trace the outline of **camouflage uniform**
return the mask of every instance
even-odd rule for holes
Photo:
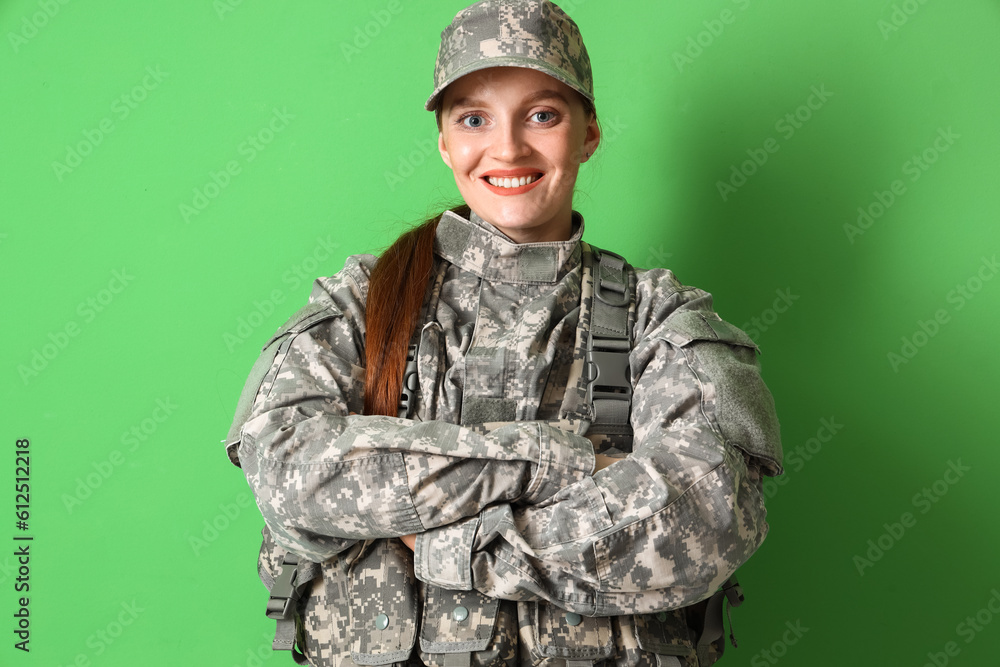
[[[668,270],[637,271],[631,363],[633,440],[588,434],[592,416],[582,367],[594,286],[582,266],[592,261],[579,214],[574,213],[574,235],[569,241],[516,245],[473,213],[469,221],[447,211],[437,230],[434,266],[418,331],[418,392],[412,419],[363,415],[365,301],[373,256],[352,256],[338,275],[317,280],[308,307],[277,334],[283,341],[258,390],[249,420],[227,446],[232,462],[241,465],[267,525],[259,564],[273,576],[285,548],[321,564],[322,574],[301,606],[306,654],[312,665],[403,664],[418,657],[428,665],[699,665],[681,607],[706,598],[757,549],[767,533],[760,475],[780,474],[781,452],[772,398],[760,379],[753,341],[713,313],[709,293],[681,285]],[[627,457],[592,475],[595,451]],[[414,553],[394,537],[418,533]]]

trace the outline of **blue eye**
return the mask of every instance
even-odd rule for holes
[[[546,123],[554,119],[555,115],[552,111],[540,111],[533,114],[537,122]],[[543,118],[538,118],[541,116]]]
[[[467,127],[472,128],[478,128],[482,127],[485,123],[485,119],[481,116],[475,114],[471,114],[460,119],[460,122]]]

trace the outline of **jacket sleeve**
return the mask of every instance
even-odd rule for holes
[[[306,317],[279,332],[280,345],[263,359],[265,371],[246,421],[227,442],[231,457],[243,470],[265,520],[279,545],[319,562],[349,547],[354,541],[418,533],[475,515],[488,505],[510,501],[539,502],[559,489],[589,476],[594,466],[593,446],[586,438],[572,433],[572,423],[521,422],[474,429],[438,421],[422,422],[389,417],[361,415],[363,403],[364,286],[368,277],[363,265],[353,258],[339,275],[316,283]]]
[[[422,580],[451,588],[470,589],[504,599],[545,600],[580,614],[602,616],[649,612],[688,605],[710,596],[760,545],[768,531],[760,475],[781,473],[781,447],[772,397],[761,380],[754,343],[742,331],[723,321],[711,310],[711,297],[702,291],[672,285],[672,275],[651,293],[638,293],[636,340],[630,357],[633,391],[631,418],[634,432],[633,453],[591,476],[571,484],[551,498],[534,505],[504,502],[488,507],[477,516],[417,536],[415,570]],[[660,304],[651,310],[642,299]]]

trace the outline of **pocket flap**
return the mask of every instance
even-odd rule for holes
[[[350,610],[352,633],[351,657],[358,665],[383,665],[404,661],[409,657],[416,640],[417,609],[416,584],[408,549],[397,540],[380,539],[371,543],[351,566],[349,574],[350,588]]]
[[[637,641],[641,649],[660,655],[687,656],[695,652],[685,614],[683,608],[669,611],[634,616]]]
[[[450,653],[484,651],[493,637],[500,600],[488,597],[476,591],[452,591],[427,583],[424,593],[424,605],[420,636],[420,650],[429,653]]]
[[[609,617],[589,617],[564,610],[544,602],[529,603],[532,625],[534,630],[538,653],[542,657],[570,659],[600,660],[612,657],[615,652],[615,646],[612,621]]]
[[[757,349],[756,345],[750,337],[740,329],[724,321],[715,312],[705,311],[684,310],[675,312],[669,316],[665,322],[665,336],[667,340],[677,346],[682,347],[694,340],[703,340],[723,342]]]

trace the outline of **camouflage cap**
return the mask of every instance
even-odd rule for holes
[[[424,106],[428,110],[435,110],[443,89],[462,76],[481,69],[501,66],[524,67],[544,72],[573,88],[589,100],[594,100],[591,64],[578,27],[570,17],[549,0],[481,0],[458,13],[450,25],[443,31],[434,74],[434,90]]]

